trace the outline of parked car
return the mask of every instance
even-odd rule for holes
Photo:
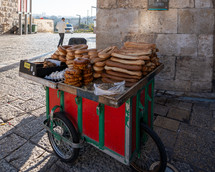
[[[65,31],[67,33],[73,33],[74,31],[72,24],[66,24],[67,28],[66,26]]]

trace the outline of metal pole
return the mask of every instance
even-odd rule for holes
[[[22,19],[23,5],[23,0],[20,0],[21,10],[20,8],[19,19],[19,35],[22,35]]]
[[[24,30],[25,34],[28,34],[28,26],[27,28],[28,24],[28,16],[26,12],[25,15],[25,32]]]
[[[29,31],[31,35],[32,33],[32,0],[30,0],[30,10],[29,23]]]

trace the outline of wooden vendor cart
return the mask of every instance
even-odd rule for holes
[[[155,75],[159,73],[163,68],[162,64],[153,71],[143,78],[133,86],[129,88],[127,88],[123,94],[114,96],[96,96],[91,88],[86,87],[80,88],[68,85],[62,82],[53,82],[45,79],[20,72],[19,75],[24,78],[32,80],[46,86],[46,111],[47,119],[44,123],[47,130],[50,142],[55,152],[63,161],[68,162],[75,161],[78,156],[79,149],[82,147],[84,141],[92,145],[124,164],[131,165],[136,171],[165,171],[166,165],[166,155],[164,147],[160,139],[153,130],[153,125],[154,79]]]

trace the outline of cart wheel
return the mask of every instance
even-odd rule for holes
[[[79,139],[78,134],[72,123],[70,121],[65,115],[65,113],[61,112],[56,112],[58,113],[54,113],[53,120],[53,130],[59,134],[63,136],[69,140],[73,141],[75,143],[79,143]],[[49,132],[48,133],[49,140],[53,149],[56,154],[62,161],[67,162],[73,162],[77,159],[79,152],[79,148],[73,148],[69,145],[63,141],[58,139],[54,137],[54,135]],[[49,125],[50,127],[50,123],[49,121]]]
[[[141,123],[141,130],[143,138],[141,145],[141,151],[139,156],[137,155],[134,159],[131,164],[131,169],[132,167],[134,171],[143,172],[149,171],[152,172],[164,172],[166,168],[167,163],[167,159],[166,152],[164,146],[162,142],[156,133],[144,123]],[[156,162],[156,166],[154,165]]]

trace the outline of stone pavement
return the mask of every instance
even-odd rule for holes
[[[78,159],[73,165],[62,163],[55,155],[50,145],[45,131],[42,126],[42,123],[45,118],[45,90],[41,85],[19,77],[18,74],[18,63],[20,59],[32,58],[38,56],[37,61],[41,61],[50,55],[39,56],[48,52],[54,51],[58,40],[58,35],[54,34],[37,34],[19,37],[17,36],[0,36],[1,47],[0,52],[0,80],[0,142],[0,172],[17,171],[40,171],[51,172],[55,171],[60,172],[68,171],[83,172],[94,172],[99,171],[110,172],[122,172],[131,171],[131,169],[91,146],[87,144],[82,148]],[[157,90],[156,94],[154,110],[155,116],[154,128],[164,143],[168,154],[168,161],[180,171],[184,172],[187,171],[204,171],[210,172],[215,171],[215,165],[214,161],[215,157],[215,101],[212,99],[187,99],[173,95],[168,92]],[[72,36],[82,36],[88,39],[91,47],[95,47],[95,35],[91,34],[82,35],[66,35],[66,41]]]

